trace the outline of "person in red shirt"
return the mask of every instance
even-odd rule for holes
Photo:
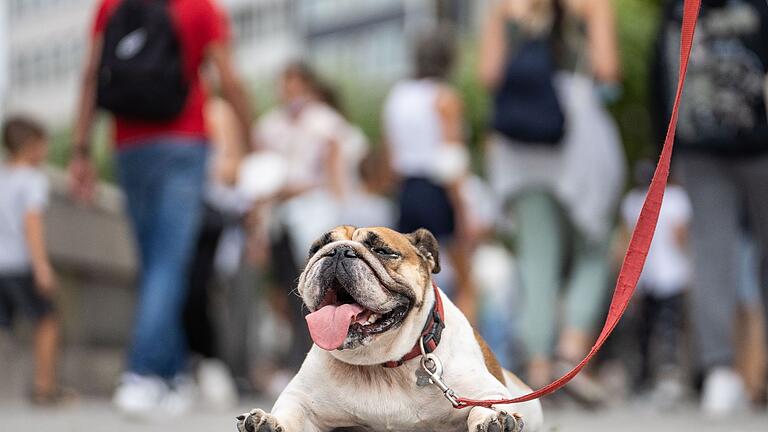
[[[182,412],[190,406],[191,398],[183,374],[187,357],[187,347],[181,319],[186,293],[186,272],[201,219],[208,144],[203,112],[207,91],[199,72],[203,65],[211,62],[217,73],[222,95],[234,108],[243,137],[249,136],[251,116],[247,95],[234,69],[229,42],[228,20],[213,0],[167,0],[168,11],[177,36],[188,92],[184,107],[174,119],[163,121],[145,121],[114,116],[114,139],[116,144],[118,180],[125,194],[127,211],[132,223],[139,251],[141,274],[133,340],[129,351],[127,370],[114,396],[117,408],[130,415],[146,415],[159,408],[165,410],[164,414]],[[73,139],[73,157],[70,167],[73,196],[80,200],[89,200],[93,194],[94,174],[90,157],[90,135],[96,107],[96,92],[105,31],[110,24],[110,19],[124,0],[100,0],[91,34]]]

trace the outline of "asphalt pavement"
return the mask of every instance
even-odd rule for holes
[[[0,432],[177,432],[235,432],[234,416],[255,406],[268,406],[272,404],[254,401],[224,412],[196,411],[180,418],[158,420],[151,422],[129,421],[117,415],[106,400],[90,399],[80,401],[72,406],[52,409],[35,408],[18,401],[0,401]],[[714,420],[705,418],[692,407],[661,414],[631,409],[627,406],[591,412],[572,409],[545,411],[548,432],[682,432],[686,431],[705,432],[768,432],[768,413],[746,413],[727,420]]]

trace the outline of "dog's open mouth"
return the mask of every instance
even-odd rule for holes
[[[323,299],[315,312],[310,313],[306,317],[310,333],[314,342],[321,348],[328,350],[333,350],[341,348],[348,335],[358,333],[361,337],[383,333],[401,323],[408,311],[410,303],[404,296],[403,302],[388,312],[380,313],[367,309],[359,303],[343,286],[338,279],[334,279],[331,286],[327,290]]]

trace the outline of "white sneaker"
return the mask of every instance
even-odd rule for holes
[[[745,411],[748,407],[746,391],[741,376],[732,369],[725,367],[719,367],[710,371],[704,381],[701,405],[703,412],[708,415],[715,417],[726,417],[736,412]]]
[[[237,405],[238,397],[235,383],[227,367],[222,361],[214,359],[207,359],[201,361],[197,369],[197,380],[202,401],[210,407],[219,410],[224,410],[232,408]]]
[[[190,411],[195,402],[197,392],[197,388],[193,380],[188,375],[179,375],[172,380],[168,391],[159,402],[159,414],[167,418],[171,418],[178,417]]]
[[[169,392],[167,384],[159,377],[140,375],[132,373],[125,373],[122,378],[120,383],[113,396],[113,403],[120,412],[127,416],[140,419],[147,419],[153,416],[163,400]]]
[[[676,377],[663,377],[658,380],[650,394],[650,402],[652,406],[659,410],[666,411],[671,411],[677,409],[685,401],[686,389],[684,382],[680,379]]]

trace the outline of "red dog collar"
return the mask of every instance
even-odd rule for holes
[[[444,311],[440,293],[435,283],[432,284],[435,296],[435,302],[431,312],[422,332],[420,339],[424,346],[426,352],[430,353],[434,351],[440,342],[442,332],[445,327],[444,316]],[[383,367],[390,368],[398,367],[407,361],[418,357],[422,354],[419,341],[417,341],[411,351],[409,352],[399,360],[395,361],[389,361],[382,364]]]

